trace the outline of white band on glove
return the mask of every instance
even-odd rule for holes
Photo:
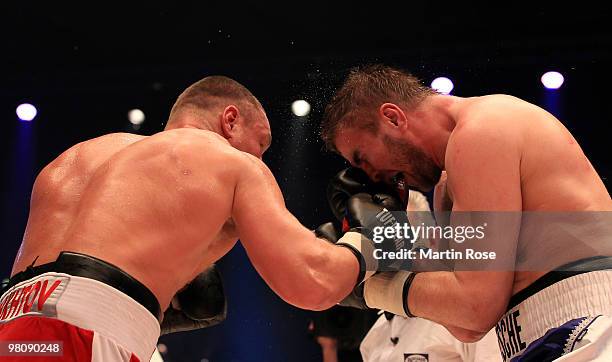
[[[362,280],[357,283],[368,279],[375,274],[378,268],[378,260],[374,258],[374,243],[358,232],[348,231],[338,241],[335,245],[342,245],[350,248],[361,257],[360,263],[363,263],[364,271],[364,276]]]
[[[400,316],[408,317],[405,308],[406,298],[404,294],[404,289],[407,281],[413,273],[408,271],[399,271],[395,272],[381,272],[366,280],[364,287],[364,297],[368,307],[384,310]]]

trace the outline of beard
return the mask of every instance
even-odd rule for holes
[[[395,168],[402,170],[412,170],[409,172],[402,171],[408,174],[414,184],[406,185],[410,188],[414,188],[424,192],[430,191],[436,185],[440,178],[442,172],[441,168],[437,166],[431,157],[427,155],[424,151],[412,143],[404,140],[395,139],[388,136],[383,136],[383,142],[387,148],[391,161]]]

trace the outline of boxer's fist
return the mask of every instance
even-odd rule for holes
[[[327,189],[327,196],[330,207],[336,218],[341,221],[345,215],[346,205],[349,198],[355,194],[372,191],[371,182],[365,173],[361,169],[350,167],[341,171],[332,178],[328,184]]]
[[[369,309],[366,303],[364,296],[364,283],[360,283],[354,287],[350,294],[337,304],[342,306],[355,308],[360,309]]]
[[[196,320],[201,320],[216,317],[223,314],[224,315],[226,311],[226,301],[221,276],[216,267],[213,265],[197,276],[181,291],[176,296],[182,311],[190,318]]]
[[[408,226],[408,222],[405,211],[401,210],[401,206],[400,201],[391,196],[382,194],[372,195],[365,193],[360,193],[351,197],[347,202],[345,219],[343,222],[343,231],[358,228],[365,228],[371,230],[378,226],[392,226],[400,222],[404,223]]]
[[[398,210],[399,200],[387,195],[372,195],[361,193],[351,197],[347,203],[345,222],[343,224],[343,231],[357,231],[363,235],[365,240],[372,241],[374,250],[380,249],[379,256],[384,252],[392,252],[390,253],[403,252],[412,249],[414,237],[410,232],[410,225],[406,213]],[[404,264],[401,259],[395,259],[386,258],[378,260],[380,269],[398,269]],[[397,234],[390,238],[386,236],[384,230],[391,227],[395,232],[400,228],[400,235]]]
[[[221,276],[214,265],[212,265],[193,280],[175,295],[169,308],[165,312],[163,321],[161,325],[162,334],[198,329],[213,326],[225,320],[227,311],[227,304],[223,288]]]
[[[341,222],[345,215],[347,203],[349,198],[359,193],[367,193],[371,195],[383,198],[391,198],[394,200],[393,211],[406,211],[408,197],[407,190],[403,190],[403,185],[397,185],[394,187],[380,183],[373,183],[361,169],[350,167],[341,171],[332,178],[329,183],[327,189],[327,196],[330,207],[336,218]]]

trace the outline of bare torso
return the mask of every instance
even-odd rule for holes
[[[516,98],[504,94],[462,99],[454,109],[458,130],[472,122],[482,122],[493,119],[508,137],[516,137],[520,154],[520,190],[523,211],[612,211],[612,201],[601,179],[574,138],[564,126],[553,116],[540,108]],[[547,271],[517,271],[514,277],[513,294],[524,288],[543,275]],[[574,260],[596,255],[593,250],[575,247],[572,251]],[[517,253],[517,258],[537,246],[519,242]],[[554,243],[568,243],[566,248],[572,248],[572,242],[568,237],[565,241],[561,238]],[[601,245],[601,250],[607,250],[612,256],[612,245]],[[448,192],[452,199],[453,190],[449,185]],[[452,160],[447,151],[446,161]],[[454,176],[449,172],[449,180]]]
[[[220,136],[206,131],[190,129],[178,129],[159,133],[149,137],[130,134],[111,134],[81,143],[66,151],[41,171],[33,187],[29,219],[21,248],[14,264],[12,274],[23,270],[34,262],[38,265],[55,260],[61,251],[81,252],[104,260],[119,267],[144,284],[155,294],[162,308],[166,308],[176,291],[231,249],[237,240],[237,233],[231,221],[231,214],[236,175],[234,169],[227,166],[237,152]],[[204,143],[210,151],[207,155],[209,162],[206,168],[196,167],[189,163],[190,142]]]

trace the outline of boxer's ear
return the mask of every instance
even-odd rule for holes
[[[406,126],[406,116],[402,109],[398,105],[391,103],[385,103],[380,106],[379,111],[380,116],[382,117],[383,123],[387,126],[394,128],[402,128]]]
[[[402,110],[397,104],[391,103],[384,103],[379,107],[379,112],[383,119],[383,122],[387,122],[390,126],[397,127],[403,127],[406,123],[406,116]]]
[[[402,134],[407,126],[407,122],[406,115],[402,109],[396,104],[392,103],[383,103],[378,110],[380,119],[381,120],[380,127],[385,134],[398,136]]]
[[[235,133],[238,120],[240,115],[239,111],[237,107],[233,105],[228,105],[223,111],[220,117],[221,128],[223,133],[223,136],[227,139],[232,138]]]

